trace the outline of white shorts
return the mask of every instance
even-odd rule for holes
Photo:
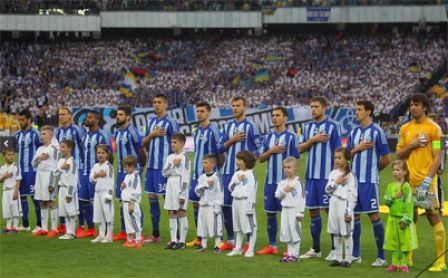
[[[93,222],[96,223],[112,222],[114,219],[114,201],[112,200],[108,202],[105,201],[106,197],[112,197],[106,192],[101,192],[99,193],[95,192],[94,199],[94,205]]]
[[[64,217],[68,217],[75,216],[79,214],[79,208],[78,197],[76,191],[72,199],[69,204],[66,200],[66,196],[68,195],[68,189],[65,187],[61,187],[60,185],[59,189],[58,198],[58,204],[59,216]]]
[[[346,223],[344,217],[345,219],[345,210],[346,212],[347,201],[340,199],[336,197],[331,197],[330,200],[328,218],[327,232],[331,234],[339,235],[344,236],[351,236],[354,228],[354,218],[352,213],[352,220],[350,223]]]
[[[131,215],[129,212],[129,206],[130,202],[125,201],[127,202],[123,202],[123,215],[125,224],[126,234],[130,234],[142,231],[141,222],[141,215],[140,204],[135,202],[134,207],[134,211]]]
[[[169,179],[167,183],[165,196],[164,207],[165,210],[169,210],[178,211],[179,209],[186,210],[187,210],[188,204],[188,194],[187,192],[186,197],[185,201],[182,206],[180,206],[179,201],[179,193],[181,189],[179,184],[175,182],[179,180],[180,179]]]
[[[222,212],[215,213],[212,206],[200,206],[198,214],[197,235],[200,237],[208,238],[215,237],[222,237],[223,233],[223,225]]]
[[[22,215],[22,212],[20,198],[20,193],[17,200],[13,200],[13,196],[14,190],[4,190],[2,196],[2,211],[3,217],[4,219],[17,218]]]
[[[293,243],[301,241],[302,236],[302,232],[301,223],[296,219],[297,209],[293,208],[287,208],[283,207],[281,214],[281,219],[280,242],[288,242]]]
[[[253,208],[249,208],[247,200],[239,200],[233,199],[232,208],[233,228],[235,232],[251,233],[256,230],[257,230],[257,226],[256,217],[255,213],[250,215],[247,214],[247,211]]]
[[[54,201],[56,197],[57,190],[55,189],[51,194],[48,190],[50,183],[53,187],[54,185],[54,181],[55,177],[53,171],[37,171],[36,175],[35,188],[35,192],[34,199],[41,201]]]

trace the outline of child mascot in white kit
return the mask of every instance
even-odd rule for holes
[[[357,182],[355,176],[350,170],[350,161],[351,155],[349,150],[345,148],[339,148],[335,150],[334,159],[335,168],[330,174],[325,190],[330,196],[327,232],[334,235],[335,253],[335,260],[331,261],[329,265],[333,267],[340,266],[347,268],[351,268],[353,244],[352,235],[354,227],[354,209],[356,205],[357,197]],[[343,258],[342,246],[345,241],[345,258]]]
[[[233,228],[236,235],[236,243],[234,249],[226,256],[237,256],[242,255],[242,248],[243,234],[247,234],[249,238],[249,247],[244,256],[253,258],[257,232],[257,226],[255,210],[257,184],[252,170],[254,167],[256,162],[255,157],[251,152],[245,151],[240,151],[236,156],[236,162],[238,169],[234,174],[229,184],[229,190],[233,198],[232,206]]]
[[[292,157],[287,157],[283,162],[283,167],[284,173],[287,178],[281,181],[278,185],[274,196],[281,201],[282,208],[281,217],[281,227],[280,240],[287,243],[287,255],[282,258],[279,262],[289,263],[298,261],[298,255],[300,251],[300,247],[302,236],[302,232],[301,221],[304,216],[305,203],[304,196],[304,189],[297,174],[298,166],[298,162],[296,158]]]

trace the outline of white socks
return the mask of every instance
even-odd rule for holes
[[[180,242],[185,243],[188,230],[188,221],[186,216],[182,216],[184,217],[180,217],[179,220],[180,228],[179,226],[180,234]]]
[[[178,227],[177,222],[177,217],[170,216],[169,221],[170,234],[171,242],[176,242],[177,240],[177,231]]]

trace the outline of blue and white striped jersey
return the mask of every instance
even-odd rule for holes
[[[19,154],[18,155],[18,165],[21,173],[36,172],[32,165],[32,161],[37,150],[42,144],[39,137],[39,131],[33,128],[27,131],[21,130],[17,132],[15,136]]]
[[[225,152],[227,153],[223,174],[229,175],[233,175],[237,171],[236,162],[236,154],[241,151],[245,150],[249,151],[253,153],[258,157],[258,150],[260,149],[262,142],[262,137],[256,125],[246,118],[242,122],[238,122],[234,120],[226,124],[224,127],[219,146],[220,153]],[[224,143],[227,141],[238,132],[246,134],[246,138],[244,141],[233,143],[226,151],[224,148]]]
[[[351,150],[357,146],[362,140],[373,142],[373,147],[363,151],[355,153],[352,164],[352,170],[355,174],[359,182],[364,183],[373,183],[378,184],[380,179],[379,174],[379,162],[381,157],[390,153],[388,143],[384,132],[380,126],[374,123],[373,123],[365,128],[358,126],[351,131],[348,138],[347,148]]]
[[[213,154],[218,155],[218,145],[221,137],[219,129],[216,123],[210,123],[207,127],[203,128],[198,126],[194,134],[195,153],[194,164],[194,170],[192,179],[196,180],[203,174],[203,170],[202,161],[204,156],[209,154]]]
[[[273,154],[268,158],[267,165],[267,174],[265,180],[265,184],[276,184],[285,178],[283,171],[283,161],[286,157],[291,156],[298,158],[300,156],[298,148],[299,143],[299,139],[297,135],[286,130],[281,133],[271,132],[267,134],[264,138],[263,143],[260,149],[260,153],[263,153],[267,151],[272,147],[277,145],[286,147],[286,152],[279,154]]]
[[[333,168],[334,158],[334,153],[336,149],[342,146],[341,137],[341,129],[339,123],[335,122],[327,117],[322,122],[313,121],[306,124],[304,128],[303,137],[304,142],[309,140],[310,138],[319,133],[328,134],[329,136],[329,141],[324,143],[324,142],[313,144],[309,150],[307,161],[305,179],[314,179],[327,180]]]
[[[131,124],[127,128],[123,129],[119,129],[115,131],[114,136],[117,148],[118,156],[118,172],[123,173],[125,172],[124,168],[123,163],[124,158],[131,155],[136,157],[139,162],[139,151],[142,146],[142,136],[138,129]],[[140,165],[140,162],[137,164]],[[140,169],[140,166],[137,168]]]
[[[56,131],[56,140],[60,143],[64,140],[71,140],[74,142],[75,146],[74,150],[72,151],[72,155],[76,162],[78,167],[78,169],[82,169],[83,164],[82,166],[81,162],[83,161],[83,152],[82,147],[83,147],[82,143],[82,139],[86,132],[87,131],[83,128],[73,124],[70,124],[70,126],[66,128],[58,128]]]
[[[83,140],[84,159],[83,162],[83,171],[82,171],[84,175],[89,175],[91,169],[98,161],[96,157],[96,146],[100,144],[104,144],[108,146],[109,152],[112,151],[109,137],[102,129],[98,129],[94,132],[88,132],[84,135]]]
[[[163,116],[165,117],[159,119],[155,116],[151,117],[148,122],[147,129],[145,136],[149,135],[153,130],[160,127],[165,129],[165,136],[162,136],[151,139],[149,145],[147,165],[146,165],[148,169],[158,170],[162,171],[163,169],[164,162],[168,155],[172,153],[171,142],[171,138],[173,134],[179,132],[179,128],[177,123],[174,119],[167,115]]]

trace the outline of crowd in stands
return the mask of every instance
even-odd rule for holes
[[[230,99],[237,95],[245,95],[252,107],[267,107],[273,105],[306,105],[314,94],[324,94],[334,106],[353,107],[357,99],[367,98],[377,105],[376,113],[387,115],[394,106],[407,96],[418,91],[422,83],[446,60],[448,51],[443,35],[434,32],[423,35],[394,33],[373,35],[363,34],[351,34],[314,35],[250,37],[228,39],[220,38],[194,39],[190,40],[141,38],[132,40],[97,40],[24,44],[12,41],[0,44],[0,104],[3,111],[14,113],[25,107],[30,107],[34,115],[45,113],[50,118],[61,105],[73,107],[86,106],[113,106],[124,102],[136,107],[148,107],[156,93],[165,93],[173,106],[178,107],[194,103],[205,98],[215,107],[228,107]],[[125,96],[120,89],[123,85],[124,77],[131,68],[145,71],[144,76],[136,75],[130,94]]]
[[[36,14],[40,12],[51,13],[56,14],[62,11],[65,13],[74,13],[79,10],[88,10],[86,14],[96,14],[100,11],[129,10],[164,11],[194,11],[205,10],[210,11],[233,10],[258,10],[269,7],[275,8],[288,7],[320,6],[359,5],[415,5],[441,4],[444,0],[200,0],[116,0],[2,0],[0,3],[0,12],[9,13],[17,13]]]

